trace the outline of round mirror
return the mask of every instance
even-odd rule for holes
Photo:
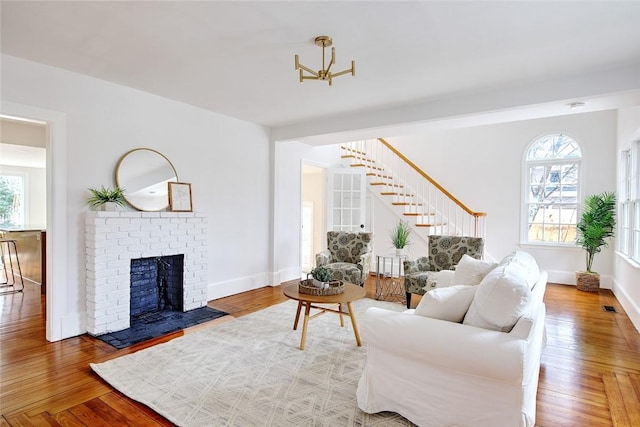
[[[168,195],[168,182],[178,182],[177,174],[171,162],[161,153],[152,149],[144,148],[138,148],[128,152],[119,160],[116,170],[116,185],[124,191],[124,197],[131,206],[142,211],[157,211],[165,209],[169,206]]]

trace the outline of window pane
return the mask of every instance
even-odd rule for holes
[[[557,135],[548,135],[539,139],[532,145],[527,154],[527,160],[539,160],[565,158],[581,158],[581,151],[577,143],[571,138],[564,135]]]
[[[0,226],[7,227],[20,226],[24,225],[24,180],[23,176],[4,175],[0,177]]]
[[[577,174],[578,170],[577,164],[569,164],[561,166],[562,170],[561,175],[561,182],[564,184],[577,184],[578,180]]]
[[[575,242],[576,232],[577,213],[580,200],[579,189],[579,160],[581,156],[580,146],[572,138],[559,134],[552,134],[540,138],[533,143],[527,153],[528,182],[526,187],[527,237],[529,242],[565,243],[569,244]]]

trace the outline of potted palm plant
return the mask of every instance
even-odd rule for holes
[[[410,238],[411,230],[409,225],[407,222],[400,220],[395,227],[390,233],[390,237],[393,245],[396,249],[396,255],[401,256],[406,254],[407,245],[410,243]]]
[[[113,188],[101,186],[101,189],[93,188],[89,188],[91,195],[87,201],[87,203],[90,207],[101,210],[114,211],[126,205],[126,201],[123,194],[123,190],[117,186]]]
[[[584,208],[580,220],[577,225],[577,234],[576,244],[581,247],[586,251],[586,271],[582,271],[576,272],[576,285],[579,290],[588,291],[599,291],[600,277],[599,273],[592,271],[592,264],[595,255],[608,246],[607,239],[613,237],[615,229],[616,197],[614,192],[604,192],[600,194],[587,196],[584,202]]]

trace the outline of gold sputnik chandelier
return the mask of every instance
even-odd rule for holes
[[[319,36],[315,38],[315,45],[322,47],[322,69],[317,72],[305,66],[299,62],[299,55],[295,54],[295,67],[296,71],[299,70],[300,82],[301,84],[305,80],[317,80],[328,81],[329,86],[331,86],[333,78],[349,73],[353,76],[355,76],[355,61],[351,61],[351,68],[333,74],[330,70],[335,63],[335,47],[331,47],[331,59],[325,69],[325,48],[332,46],[332,39],[328,36]],[[310,75],[304,75],[305,72]]]

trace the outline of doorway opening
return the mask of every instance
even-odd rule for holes
[[[18,118],[0,116],[0,128],[2,135],[0,163],[0,234],[3,238],[15,241],[16,253],[14,257],[19,266],[18,272],[21,276],[21,280],[37,285],[41,288],[41,294],[45,294],[46,278],[44,268],[46,260],[45,253],[47,208],[46,123]],[[19,292],[18,289],[2,289],[1,292]]]
[[[13,114],[13,111],[3,111],[0,115],[0,127],[3,137],[0,146],[0,197],[0,234],[3,238],[15,241],[16,251],[20,264],[19,273],[25,286],[21,293],[15,290],[2,296],[1,314],[4,319],[9,315],[12,319],[39,318],[44,322],[46,313],[47,333],[49,324],[48,317],[51,311],[45,295],[47,287],[47,267],[50,251],[47,251],[47,232],[50,215],[49,199],[51,186],[50,141],[50,130],[48,122]]]
[[[303,277],[315,267],[315,255],[324,249],[324,240],[323,238],[326,234],[326,179],[326,167],[303,163],[302,168],[302,176],[301,239],[301,270]]]

